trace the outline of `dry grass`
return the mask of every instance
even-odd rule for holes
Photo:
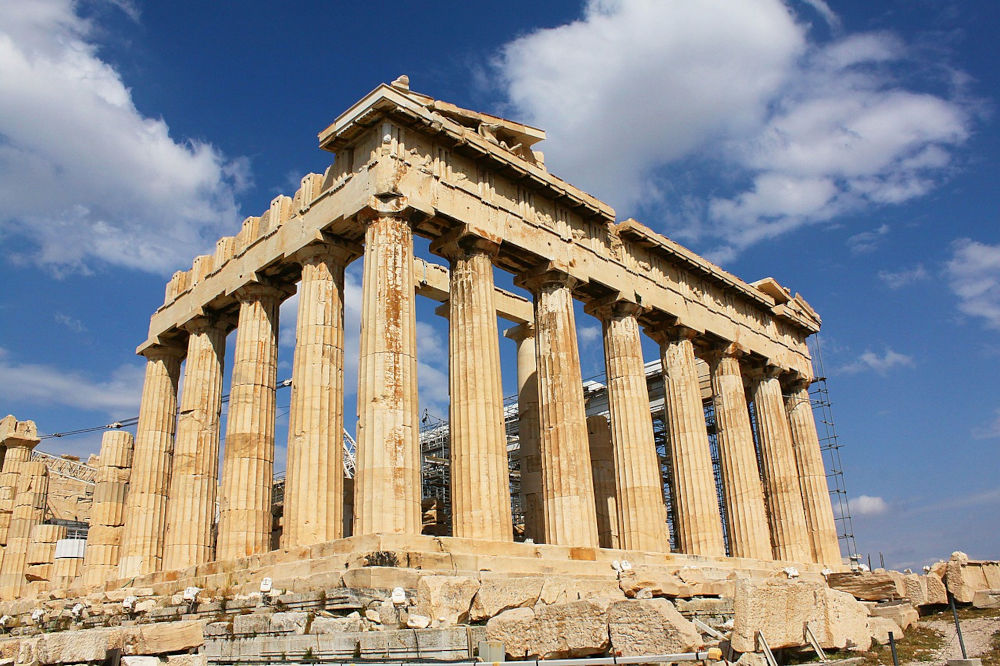
[[[944,636],[936,629],[918,624],[911,627],[904,635],[896,640],[897,653],[900,664],[911,662],[927,662],[933,660],[935,652],[944,646]],[[874,645],[871,650],[859,653],[855,656],[863,656],[862,666],[891,666],[893,662],[890,647],[886,645]]]

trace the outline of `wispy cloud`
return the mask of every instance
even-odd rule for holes
[[[983,319],[989,328],[1000,329],[1000,244],[990,245],[962,237],[952,243],[952,255],[946,266],[946,275],[952,290],[958,298],[958,309],[966,315]]]
[[[53,317],[55,322],[65,327],[74,332],[79,333],[85,332],[87,329],[83,322],[64,313],[56,312]]]
[[[975,439],[985,439],[1000,438],[1000,409],[994,410],[994,416],[992,420],[982,425],[973,428],[972,434]]]
[[[138,413],[144,371],[142,365],[122,365],[111,372],[109,377],[102,379],[94,379],[79,372],[65,371],[49,365],[12,362],[6,350],[0,348],[0,399],[47,406],[54,404],[102,412],[116,418],[132,416]]]
[[[875,352],[867,351],[862,354],[854,361],[840,368],[840,373],[858,373],[866,371],[873,371],[882,375],[886,374],[889,370],[899,367],[911,367],[915,364],[912,357],[895,351],[887,347],[881,355]]]
[[[558,27],[534,31],[505,45],[497,62],[512,112],[548,130],[547,163],[554,171],[612,203],[623,217],[668,201],[686,213],[669,220],[668,234],[704,243],[714,258],[725,261],[751,245],[853,211],[904,202],[927,193],[946,177],[953,153],[970,135],[972,120],[957,91],[953,99],[904,87],[899,74],[917,58],[898,37],[884,32],[839,35],[824,42],[796,12],[796,6],[777,0],[707,0],[696,3],[659,2],[655,0],[588,0],[579,19]],[[700,167],[720,175],[712,194],[678,191],[668,169],[683,162],[687,173]],[[805,0],[832,27],[839,22],[825,1]]]
[[[896,271],[890,271],[882,270],[878,272],[879,279],[891,289],[899,289],[914,283],[928,279],[930,276],[923,264],[919,264],[913,268]]]
[[[858,233],[851,236],[847,239],[847,245],[852,254],[862,254],[869,253],[875,250],[889,232],[890,228],[888,224],[883,224],[873,230]]]
[[[101,57],[94,24],[77,14],[79,4],[70,0],[35,0],[23,3],[7,3],[0,15],[0,169],[0,233],[21,239],[19,255],[58,272],[88,271],[102,264],[163,273],[187,266],[194,255],[213,248],[215,240],[225,232],[238,230],[239,216],[232,192],[246,185],[249,172],[245,159],[229,159],[210,143],[173,137],[164,119],[145,116],[135,106],[131,92],[118,71]],[[129,0],[109,0],[134,19],[139,19],[135,4]],[[43,197],[25,195],[36,190],[39,183],[51,183]]]

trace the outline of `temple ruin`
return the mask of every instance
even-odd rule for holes
[[[807,302],[769,277],[749,284],[633,219],[618,221],[611,207],[548,172],[536,144],[546,137],[540,129],[419,95],[404,77],[371,91],[319,134],[319,147],[336,155],[325,174],[306,174],[294,196],[282,196],[171,279],[138,352],[147,361],[136,433],[108,432],[94,469],[86,549],[56,552],[65,535],[43,520],[48,468],[28,455],[39,439],[34,424],[7,417],[0,428],[4,455],[0,480],[0,606],[11,617],[26,618],[41,602],[64,605],[61,617],[137,617],[136,599],[150,622],[210,617],[231,640],[273,590],[331,608],[355,611],[343,632],[380,629],[483,625],[514,657],[520,628],[510,612],[556,613],[558,604],[592,603],[617,653],[614,625],[631,616],[628,604],[687,600],[684,609],[752,604],[740,586],[796,578],[818,608],[859,615],[860,628],[848,637],[833,627],[818,642],[840,647],[869,642],[873,626],[850,595],[827,588],[826,576],[845,572],[808,387],[815,377],[807,343],[822,322]],[[424,533],[415,298],[436,299],[447,319],[449,383],[447,536]],[[297,290],[299,295],[280,535],[275,544],[274,475],[279,305]],[[356,442],[344,476],[344,268],[364,257]],[[574,315],[574,302],[601,321],[606,372],[601,409],[588,414]],[[499,345],[516,347],[518,397],[505,411]],[[507,427],[515,413],[520,471],[512,510]],[[427,238],[443,266],[414,257],[414,234]],[[495,286],[494,268],[509,272],[530,299]],[[713,468],[703,400],[711,400],[718,473]],[[642,356],[643,335],[658,343],[661,357],[651,366]],[[661,428],[655,434],[649,387],[658,381]],[[232,377],[225,433],[220,420],[225,372]],[[546,655],[600,653],[609,645],[541,651]],[[753,652],[756,633],[737,622],[742,648]],[[210,653],[211,662],[239,661],[239,654]],[[225,339],[235,329],[235,354],[227,359]],[[200,646],[184,634],[172,646]],[[664,459],[671,518],[664,500]],[[348,652],[365,654],[361,637]]]

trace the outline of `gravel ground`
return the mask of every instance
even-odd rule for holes
[[[1000,616],[961,620],[961,629],[969,657],[978,657],[985,653],[989,648],[992,636],[995,632],[1000,631]],[[925,666],[929,663],[934,664],[943,664],[949,659],[962,659],[961,650],[954,625],[951,620],[933,619],[921,623],[942,632],[945,642],[943,647],[934,653],[934,657],[928,662],[910,662],[904,666]]]

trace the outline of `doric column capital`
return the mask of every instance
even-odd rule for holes
[[[201,334],[209,331],[214,328],[225,329],[226,324],[224,320],[219,317],[212,314],[196,315],[187,322],[180,326],[190,334]]]
[[[9,448],[16,447],[22,447],[33,448],[40,442],[40,438],[38,437],[36,424],[32,420],[18,421],[13,415],[9,415],[0,420],[0,444]]]
[[[260,282],[251,282],[239,288],[234,292],[234,296],[242,303],[252,301],[272,299],[271,298],[280,300],[284,296],[286,292],[273,285]]]
[[[369,199],[368,205],[358,212],[357,218],[365,227],[381,219],[389,217],[401,220],[409,224],[417,210],[409,205],[407,198],[402,195],[387,195],[373,196]]]
[[[551,286],[572,288],[578,283],[577,279],[564,270],[547,265],[543,266],[515,277],[515,284],[536,294],[545,288]]]
[[[463,259],[479,254],[486,254],[491,260],[499,253],[500,242],[471,233],[464,229],[460,229],[444,235],[430,244],[431,251],[452,261]]]
[[[784,387],[787,392],[793,392],[803,390],[808,390],[814,379],[801,374],[797,372],[793,372],[786,375],[781,379]]]
[[[701,335],[700,331],[681,325],[670,325],[666,326],[646,326],[644,329],[647,335],[662,346],[664,346],[670,343],[685,340],[693,341]]]
[[[145,349],[140,353],[149,361],[180,361],[185,355],[186,350],[180,346],[169,344],[154,344]]]
[[[337,265],[346,266],[363,254],[363,247],[356,243],[338,238],[312,243],[300,249],[291,256],[293,260],[303,265],[314,265],[322,263],[329,263]]]
[[[523,340],[535,337],[535,327],[533,322],[527,322],[509,328],[504,331],[503,335],[518,344],[520,344]]]
[[[724,358],[740,359],[747,355],[747,351],[743,346],[738,343],[732,342],[724,342],[708,346],[702,351],[701,356],[707,363],[714,363]]]
[[[614,294],[610,296],[591,300],[584,305],[585,312],[605,322],[615,318],[620,318],[630,316],[638,316],[647,310],[641,305],[625,298],[620,294]]]

